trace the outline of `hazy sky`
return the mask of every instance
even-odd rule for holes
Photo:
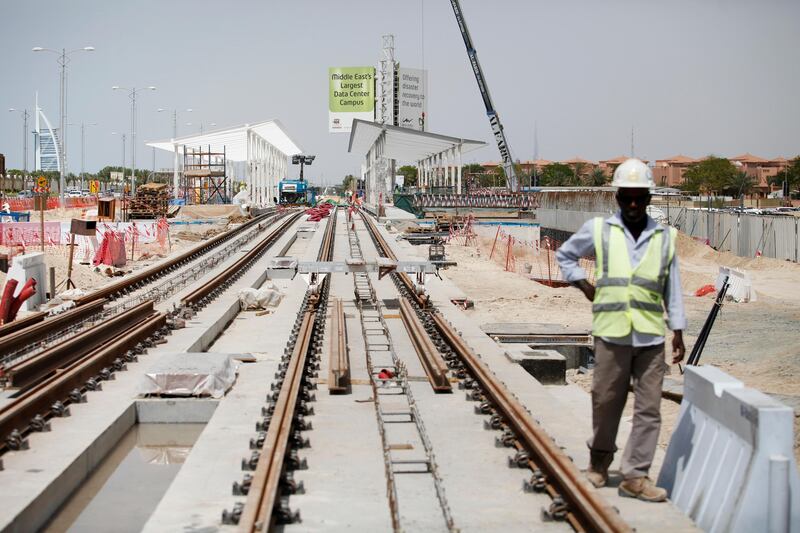
[[[86,130],[86,170],[121,163],[121,139],[110,133],[130,131],[129,99],[111,86],[157,86],[158,91],[142,94],[138,102],[137,166],[151,168],[152,152],[143,142],[172,136],[172,113],[156,113],[157,107],[195,110],[179,115],[179,136],[197,132],[201,122],[227,126],[278,118],[307,153],[318,155],[309,175],[331,183],[360,170],[361,154],[347,154],[348,135],[327,133],[327,67],[378,65],[382,34],[395,34],[396,58],[403,66],[429,69],[428,124],[432,132],[491,141],[490,128],[448,0],[306,0],[262,1],[150,0],[0,0],[0,147],[10,169],[22,167],[22,127],[20,115],[7,112],[8,107],[33,109],[35,90],[51,123],[58,124],[58,69],[55,55],[31,52],[33,46],[71,49],[92,45],[96,52],[74,54],[69,71],[69,122],[97,122]],[[630,153],[630,128],[635,127],[636,155],[653,159],[683,153],[694,157],[713,153],[730,157],[746,151],[765,157],[798,155],[800,144],[800,1],[594,0],[555,1],[501,0],[460,0],[515,159],[527,159],[534,156],[534,123],[538,128],[538,156],[554,160],[579,156],[594,160]],[[72,127],[68,132],[69,169],[80,171],[80,127]],[[466,162],[500,159],[494,143],[466,157]],[[171,156],[161,152],[156,166],[171,167]],[[33,168],[33,137],[29,141],[29,168]]]

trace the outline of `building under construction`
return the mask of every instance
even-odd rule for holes
[[[222,146],[222,151],[213,151],[209,144],[206,148],[200,147],[196,148],[184,147],[183,152],[183,168],[181,189],[183,198],[186,204],[220,204],[229,203],[231,195],[231,186],[228,179],[227,170],[226,147]]]

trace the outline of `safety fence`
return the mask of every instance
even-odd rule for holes
[[[703,241],[718,251],[726,251],[742,257],[751,257],[762,256],[797,262],[800,258],[800,218],[791,216],[750,214],[685,208],[662,209],[658,217],[660,222],[666,222],[688,235]],[[536,221],[544,228],[574,233],[588,220],[595,217],[608,217],[611,212],[566,210],[542,207],[535,211]]]
[[[686,234],[704,241],[718,251],[727,251],[742,257],[752,257],[761,256],[797,262],[800,257],[800,218],[791,216],[781,216],[723,212],[718,211],[686,208],[670,209],[668,222]]]
[[[97,205],[97,197],[89,196],[91,197],[85,197],[65,198],[67,208],[82,208],[93,207]],[[35,209],[33,198],[25,198],[23,199],[18,198],[14,199],[6,199],[5,202],[7,202],[11,210],[16,212],[21,211],[29,211]],[[47,209],[54,209],[59,207],[59,197],[49,197],[47,200]]]
[[[541,237],[539,225],[495,225],[473,224],[472,217],[468,217],[462,225],[452,227],[447,240],[448,244],[465,246],[477,248],[483,257],[487,257],[507,271],[524,275],[541,283],[552,286],[563,286],[567,283],[554,254],[563,242],[547,236]],[[595,260],[591,257],[580,259],[579,264],[586,272],[588,279],[593,282],[595,275]]]
[[[171,243],[169,239],[169,224],[165,218],[143,222],[98,222],[96,236],[70,235],[70,222],[44,221],[44,251],[49,256],[69,257],[70,239],[74,238],[75,249],[73,254],[76,262],[90,263],[102,252],[104,239],[111,236],[128,250],[128,259],[135,258],[140,259],[144,256],[165,256],[171,249]],[[8,254],[10,264],[12,256],[41,250],[42,233],[41,222],[1,222],[0,227],[0,252]]]

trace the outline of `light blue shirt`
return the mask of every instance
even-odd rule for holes
[[[565,279],[571,283],[587,278],[586,273],[578,262],[581,257],[594,254],[594,220],[590,219],[557,250],[556,257]],[[667,325],[671,330],[683,330],[688,326],[683,305],[677,253],[674,253],[664,288],[663,299],[668,316]],[[648,216],[646,225],[637,242],[622,221],[619,211],[604,221],[604,223],[620,226],[623,230],[631,267],[635,269],[643,258],[648,244],[656,229],[662,226]],[[627,337],[602,338],[607,342],[638,347],[656,345],[664,342],[664,337],[640,332],[633,330]]]

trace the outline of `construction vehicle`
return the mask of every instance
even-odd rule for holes
[[[278,202],[282,205],[309,205],[308,196],[309,191],[308,184],[305,180],[292,180],[286,179],[278,182]]]
[[[460,4],[458,0],[451,0],[451,4],[466,48],[468,57],[471,65],[484,103],[491,127],[501,155],[502,163],[506,178],[506,186],[513,192],[519,192],[519,179],[514,168],[510,146],[508,145],[498,113],[494,108],[484,76],[478,60],[477,53],[473,45]]]

